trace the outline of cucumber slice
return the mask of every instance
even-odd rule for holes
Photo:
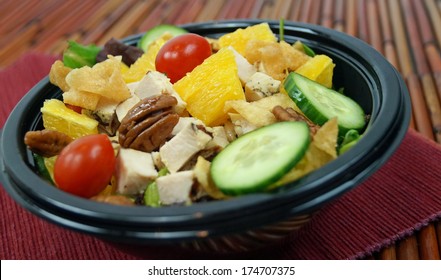
[[[366,126],[365,114],[362,108],[352,99],[334,90],[330,89],[295,72],[291,72],[284,82],[284,89],[299,108],[311,121],[321,126],[330,119],[337,117],[339,128],[339,135],[344,136],[348,130],[353,129],[360,131]]]
[[[173,35],[173,36],[177,36],[183,34],[188,33],[188,31],[182,28],[173,25],[165,24],[161,24],[163,25],[158,25],[152,28],[145,33],[138,42],[137,46],[143,50],[146,51],[149,45],[160,37],[165,33],[167,32]]]
[[[262,127],[246,134],[232,142],[214,158],[210,171],[213,181],[218,188],[224,193],[228,195],[237,195],[260,191],[264,190],[282,177],[296,165],[304,155],[310,144],[310,136],[308,126],[303,122],[280,122],[268,126]]]

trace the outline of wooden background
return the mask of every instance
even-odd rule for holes
[[[121,38],[133,34],[143,32],[160,23],[178,24],[216,20],[244,18],[281,19],[317,24],[338,30],[359,38],[370,44],[386,57],[399,71],[407,83],[411,96],[413,112],[411,126],[428,138],[441,143],[441,0],[174,0],[150,1],[126,0],[98,0],[94,1],[76,0],[0,0],[0,69],[7,67],[25,53],[30,51],[54,54],[60,54],[66,46],[67,39],[73,39],[85,44],[91,43],[102,44],[112,37]],[[441,222],[428,225],[414,235],[376,254],[372,259],[440,259],[441,251]]]

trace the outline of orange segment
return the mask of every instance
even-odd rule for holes
[[[243,55],[246,47],[247,43],[252,40],[257,40],[271,42],[277,42],[277,38],[271,30],[268,23],[262,23],[256,25],[250,26],[244,29],[241,28],[231,33],[226,34],[220,37],[218,42],[221,48],[231,46],[238,52]]]
[[[55,162],[57,158],[57,156],[52,156],[54,157],[44,158],[44,163],[52,180],[55,181],[54,176],[54,168]]]
[[[121,62],[121,72],[124,76],[124,72],[125,74],[129,69],[129,68],[125,63]]]
[[[173,85],[175,90],[187,104],[187,110],[193,116],[201,120],[208,126],[214,126],[222,124],[227,120],[227,114],[224,110],[224,105],[227,100],[245,100],[245,96],[238,74],[238,70],[233,51],[229,49],[225,48],[206,59],[203,63],[194,69],[193,71]]]
[[[323,85],[329,88],[333,87],[332,86],[333,72],[335,65],[330,57],[323,55],[316,55],[311,59],[297,69],[295,72],[302,75]]]
[[[95,120],[85,115],[79,114],[72,110],[66,107],[62,101],[55,99],[45,100],[43,107],[41,109],[43,120],[43,125],[46,129],[55,130],[66,134],[75,139],[85,135],[96,134],[98,133],[98,122]]]
[[[167,41],[173,37],[170,33],[166,33],[149,45],[148,49],[141,57],[137,59],[135,63],[130,66],[130,68],[122,72],[123,77],[126,83],[130,83],[139,81],[145,76],[148,71],[155,71],[155,60],[158,53],[160,49]]]

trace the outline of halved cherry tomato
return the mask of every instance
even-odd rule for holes
[[[115,169],[115,157],[113,148],[109,138],[105,135],[99,134],[97,135],[89,135],[76,139],[63,149],[57,158],[54,167],[54,178],[57,186],[61,189],[65,191],[82,197],[89,198],[101,192],[108,184]]]
[[[191,33],[180,35],[171,39],[164,44],[159,51],[156,57],[155,64],[156,70],[167,75],[171,82],[174,83],[186,75],[186,73],[191,72],[195,67],[199,65],[207,58],[211,55],[211,49],[210,45],[206,39],[199,35]]]
[[[69,104],[65,104],[67,108],[68,108],[80,114],[82,113],[82,109],[81,107]]]

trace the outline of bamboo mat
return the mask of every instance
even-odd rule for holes
[[[359,38],[370,44],[386,57],[399,71],[407,83],[411,96],[413,111],[411,126],[427,138],[441,143],[441,0],[269,0],[166,0],[160,1],[114,0],[78,1],[72,0],[0,0],[0,70],[12,64],[23,54],[30,51],[54,54],[60,54],[65,47],[67,39],[73,39],[85,44],[93,43],[102,44],[112,37],[121,38],[133,34],[143,32],[160,23],[181,24],[185,23],[240,18],[283,19],[321,25],[338,30]],[[440,259],[441,251],[441,222],[430,224],[416,234],[373,256],[374,259]]]

